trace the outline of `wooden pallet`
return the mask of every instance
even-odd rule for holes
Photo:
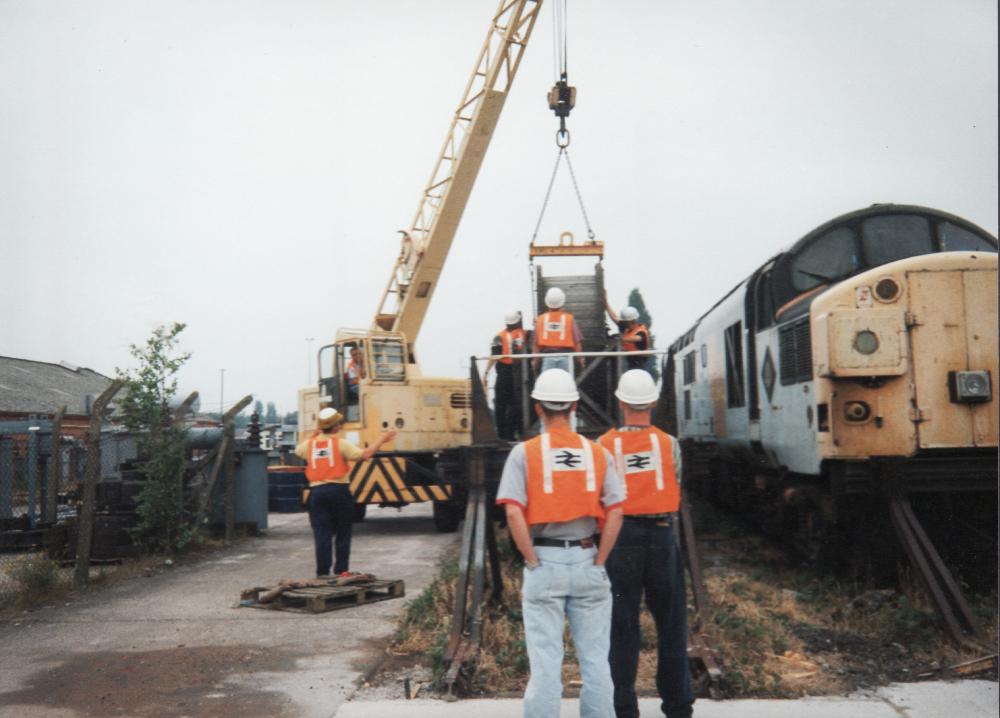
[[[386,600],[403,597],[405,593],[405,585],[403,580],[376,580],[365,582],[366,583],[338,586],[312,586],[289,589],[269,603],[259,603],[260,594],[270,591],[274,587],[257,587],[243,591],[239,605],[258,608],[304,613],[321,613]]]

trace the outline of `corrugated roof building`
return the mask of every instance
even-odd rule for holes
[[[82,438],[89,421],[90,406],[94,400],[111,383],[111,379],[88,368],[76,367],[65,362],[57,364],[0,356],[0,421],[20,420],[43,416],[52,417],[63,404],[67,407],[63,425],[64,432]]]

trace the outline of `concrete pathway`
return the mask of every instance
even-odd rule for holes
[[[47,607],[0,623],[0,715],[22,718],[83,718],[113,716],[212,718],[245,714],[281,718],[331,718],[380,656],[407,599],[391,600],[315,615],[233,607],[242,588],[273,584],[282,578],[310,578],[315,574],[311,534],[305,514],[270,514],[267,536],[243,541],[205,561],[172,568],[150,578],[138,577],[82,597],[68,606]],[[433,578],[441,552],[458,540],[458,534],[437,534],[432,523],[429,503],[403,509],[373,509],[364,523],[355,525],[351,570],[367,571],[384,578],[405,579],[408,598],[416,596]]]
[[[312,543],[306,515],[271,515],[267,536],[244,541],[203,561],[171,568],[149,578],[137,577],[92,593],[63,606],[49,607],[0,622],[0,718],[226,718],[245,714],[273,718],[513,718],[522,714],[521,700],[470,700],[451,703],[435,700],[369,700],[356,688],[379,660],[406,600],[391,600],[313,616],[233,607],[242,588],[275,583],[278,579],[312,577]],[[902,684],[840,698],[809,698],[795,701],[753,700],[716,702],[700,699],[694,715],[703,718],[998,718],[998,685],[985,681]],[[356,528],[352,568],[406,581],[408,598],[416,596],[433,578],[441,552],[457,543],[458,534],[442,535],[434,532],[428,504],[402,510],[376,509]],[[640,704],[645,718],[660,716],[657,700],[646,699]],[[561,716],[578,715],[577,700],[566,700]]]
[[[995,718],[999,715],[997,683],[989,681],[966,680],[954,682],[932,682],[909,684],[896,684],[873,691],[859,692],[846,697],[822,697],[793,700],[749,700],[715,701],[699,699],[695,705],[694,718]],[[356,700],[343,704],[336,714],[337,718],[460,718],[471,716],[478,718],[521,718],[523,705],[520,700],[499,700],[472,700],[449,703],[434,700],[392,701],[372,701]],[[662,718],[657,699],[642,699],[640,704],[641,718]],[[560,716],[570,718],[578,715],[578,700],[564,700]]]

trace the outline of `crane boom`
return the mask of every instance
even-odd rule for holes
[[[404,233],[403,246],[379,305],[372,329],[399,332],[405,336],[411,353],[456,231],[542,4],[542,0],[500,0],[475,66],[452,120],[447,136],[408,232]]]

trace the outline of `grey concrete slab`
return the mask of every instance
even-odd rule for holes
[[[843,697],[811,697],[795,700],[744,700],[722,701],[698,700],[695,705],[694,718],[994,718],[998,715],[997,700],[997,684],[989,681],[967,681],[897,684],[876,690],[859,692]],[[449,701],[421,700],[374,701],[353,700],[343,704],[336,713],[336,718],[465,718],[472,715],[478,718],[521,718],[522,702],[516,699]],[[657,699],[641,699],[641,718],[662,718]],[[570,718],[578,715],[578,700],[563,700],[560,718]]]
[[[276,717],[330,718],[380,656],[406,600],[387,601],[313,615],[233,607],[244,587],[275,584],[280,578],[312,578],[314,571],[311,531],[305,514],[272,514],[266,536],[241,542],[203,561],[180,565],[149,578],[138,577],[85,595],[68,606],[47,607],[0,623],[0,716],[16,715],[20,718],[80,718],[110,714],[150,716],[228,716],[244,711]],[[457,534],[437,534],[432,524],[430,504],[394,509],[374,509],[364,523],[355,525],[351,569],[406,581],[407,597],[415,597],[433,578],[441,552],[456,542]]]

